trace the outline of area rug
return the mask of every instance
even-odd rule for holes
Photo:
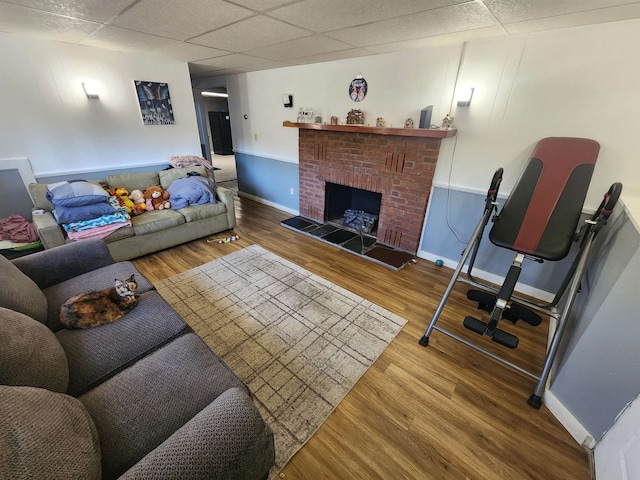
[[[275,433],[276,465],[271,473],[276,474],[315,432],[404,326],[406,320],[256,245],[253,245],[160,282],[155,287],[224,362],[247,384],[262,415]]]

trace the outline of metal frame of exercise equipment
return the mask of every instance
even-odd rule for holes
[[[430,335],[436,330],[538,382],[527,403],[534,408],[540,408],[546,383],[563,335],[566,330],[569,315],[575,301],[592,249],[593,241],[601,229],[605,226],[622,190],[622,183],[613,183],[596,211],[575,233],[572,240],[579,243],[579,250],[560,287],[553,300],[548,303],[539,303],[531,301],[513,293],[522,262],[526,259],[542,261],[538,256],[520,252],[514,248],[506,247],[516,251],[515,258],[502,287],[498,288],[473,278],[472,271],[485,228],[492,216],[494,221],[499,217],[497,197],[504,170],[500,168],[494,174],[485,201],[484,212],[469,241],[425,333],[419,340],[419,344],[425,347],[429,344]],[[487,334],[495,341],[511,348],[517,347],[518,338],[497,328],[500,318],[512,319],[507,315],[512,306],[518,305],[518,311],[527,309],[539,312],[556,320],[556,329],[547,350],[543,367],[540,374],[533,373],[496,354],[436,324],[457,281],[481,290],[480,295],[487,291],[489,297],[494,297],[495,305],[484,305],[484,309],[491,312],[490,322],[485,323],[470,317],[465,318],[464,326],[480,334]],[[465,277],[461,275],[468,258],[469,262]],[[540,143],[546,140],[565,140],[563,139],[543,139]],[[534,317],[540,317],[530,312]],[[532,325],[538,324],[532,321]]]

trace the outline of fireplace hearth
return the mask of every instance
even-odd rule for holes
[[[299,216],[295,216],[281,222],[282,226],[335,246],[349,252],[396,270],[403,268],[406,264],[415,261],[415,256],[378,242],[376,237],[334,222],[319,223],[311,219]]]

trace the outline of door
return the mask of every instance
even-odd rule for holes
[[[618,418],[612,428],[606,433],[604,437],[595,447],[595,467],[597,480],[635,480],[640,479],[640,402],[637,398],[628,406]]]
[[[210,126],[214,153],[221,155],[233,155],[233,146],[231,132],[229,112],[208,112]]]

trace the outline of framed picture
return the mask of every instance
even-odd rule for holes
[[[357,75],[351,82],[349,86],[349,95],[352,101],[356,102],[360,102],[364,99],[366,95],[368,90],[368,86],[366,81],[361,75]]]
[[[162,125],[175,124],[168,84],[158,82],[138,81],[134,81],[141,111],[143,123],[146,125]]]

